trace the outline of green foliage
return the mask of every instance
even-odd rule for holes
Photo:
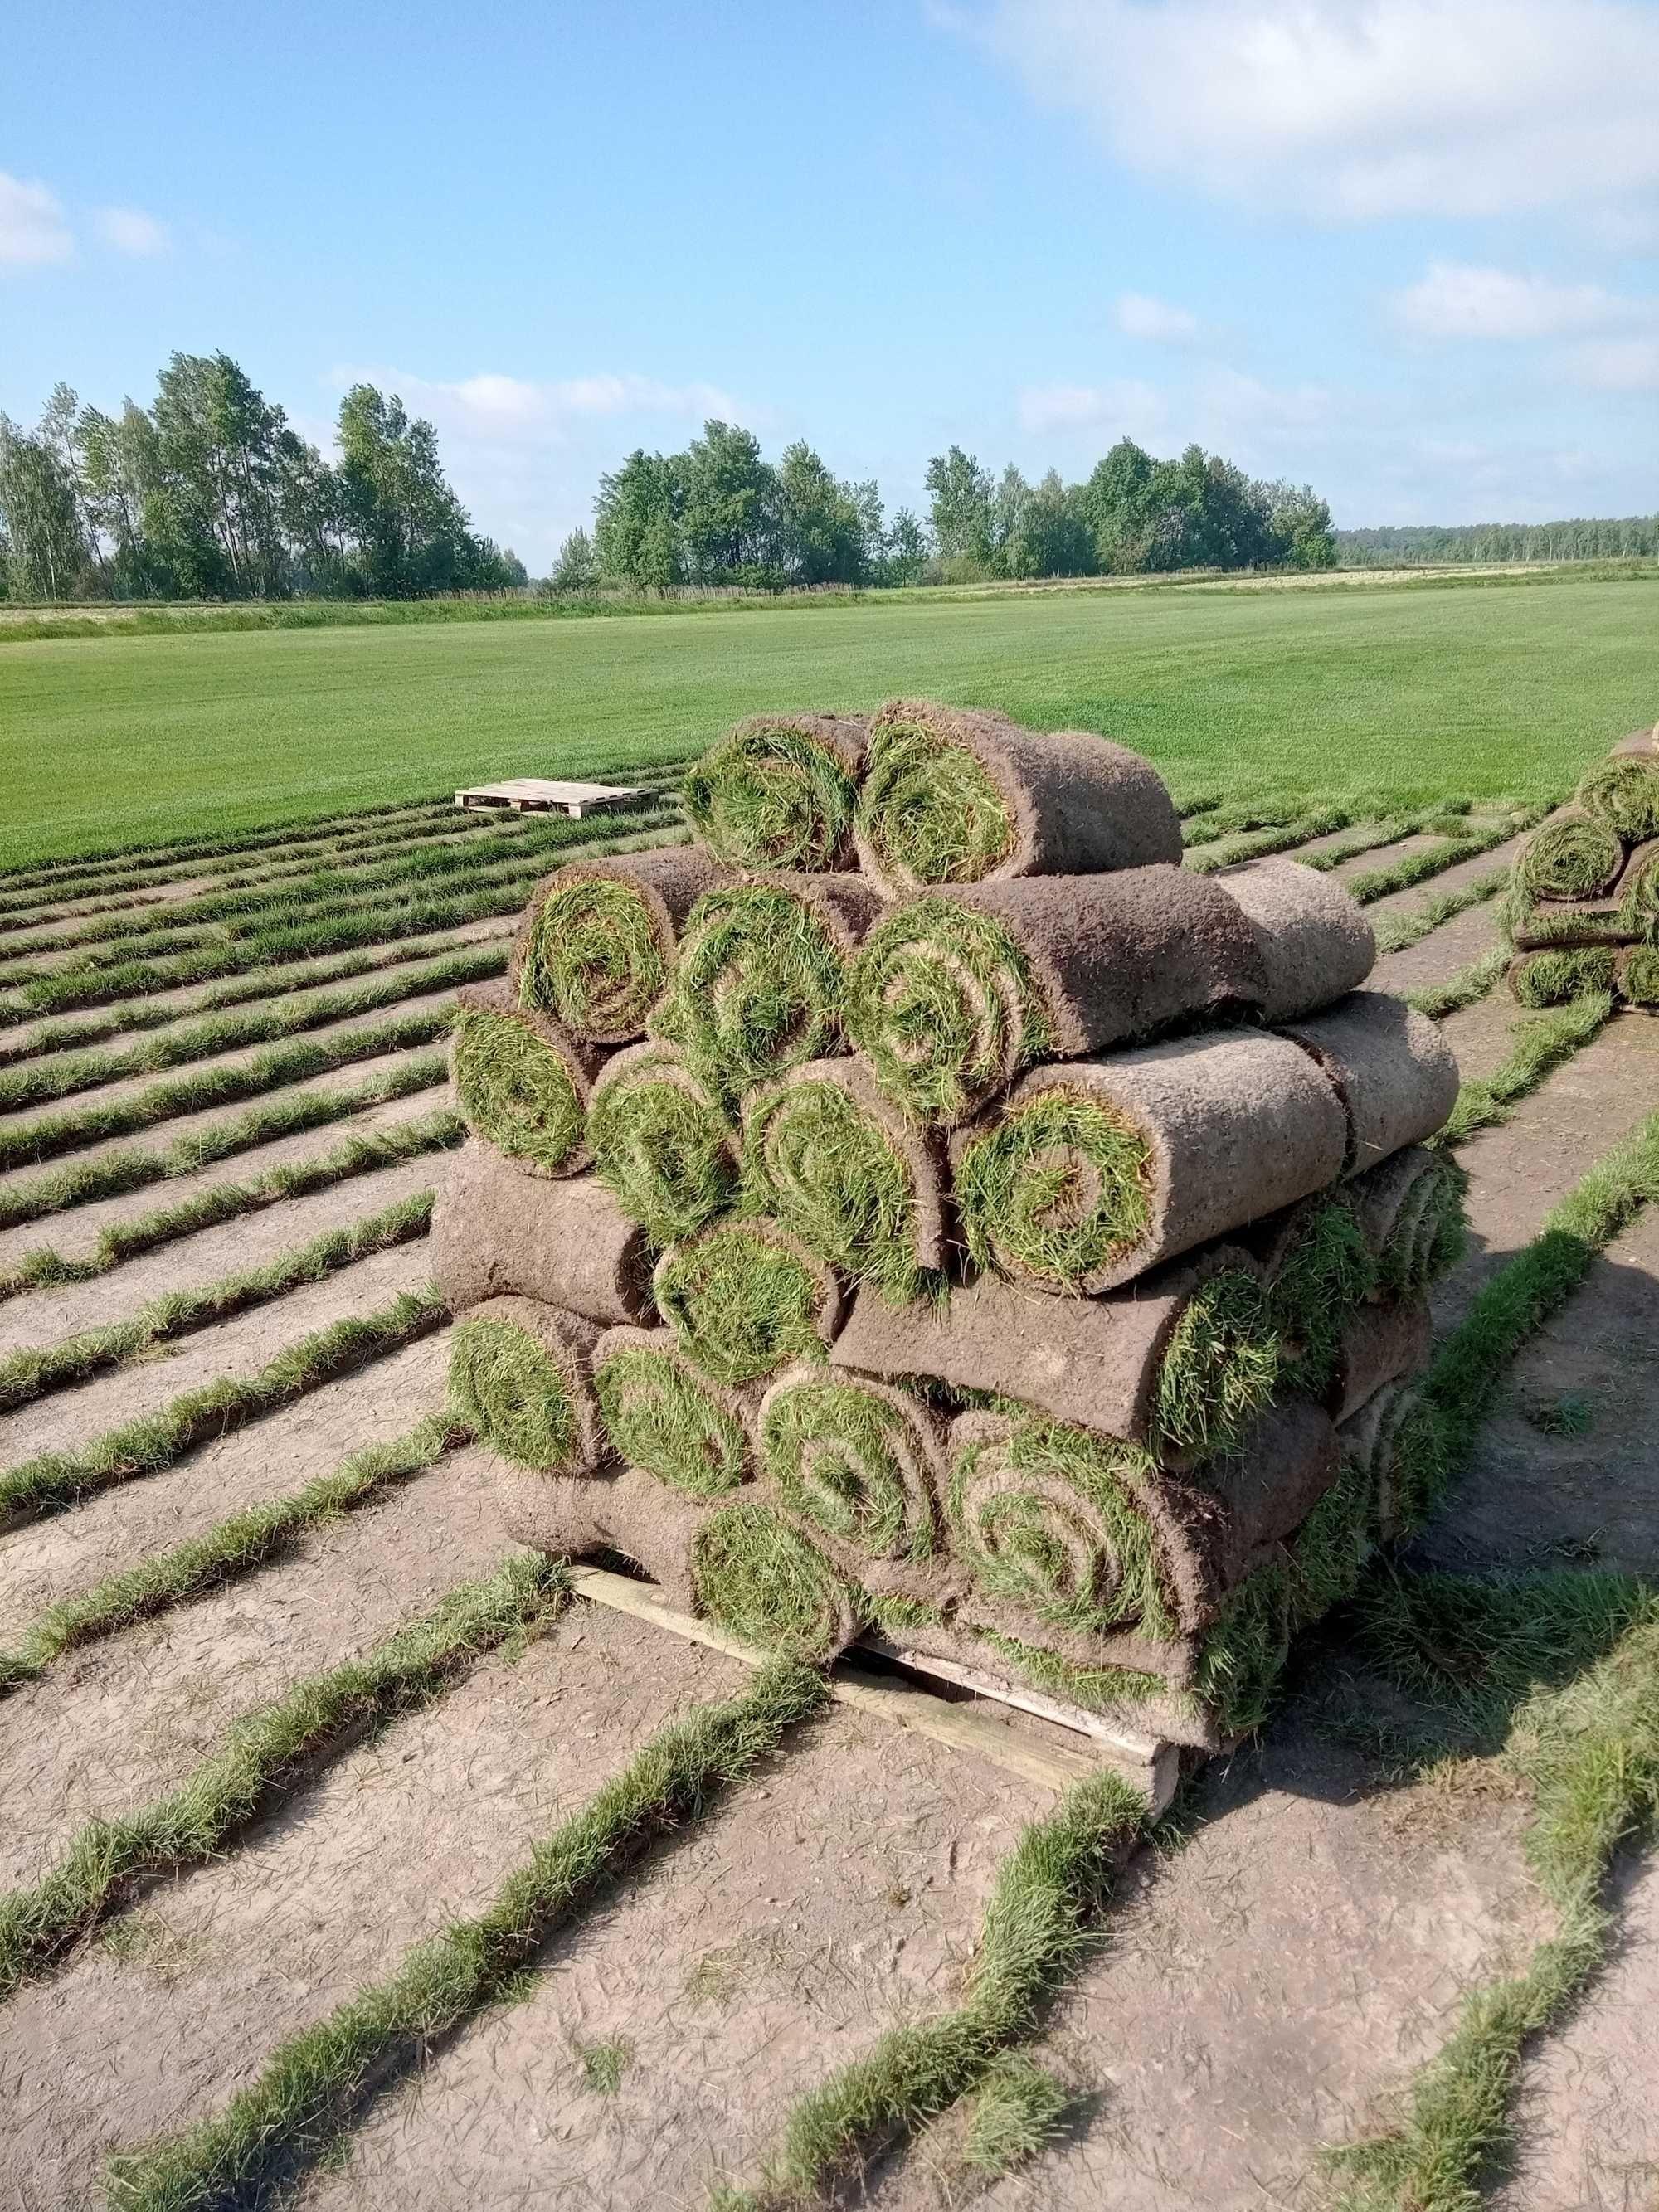
[[[902,717],[885,711],[872,727],[865,778],[856,802],[858,826],[890,877],[902,887],[979,882],[1006,856],[1014,841],[1014,822],[1007,803],[978,760],[923,717]]]
[[[568,1472],[576,1455],[580,1431],[570,1380],[544,1346],[517,1324],[488,1317],[463,1320],[454,1328],[449,1375],[450,1399],[456,1413],[485,1441],[518,1465],[551,1474]]]
[[[953,1182],[967,1249],[981,1269],[1015,1268],[1062,1287],[1077,1287],[1133,1250],[1146,1232],[1150,1152],[1144,1138],[1109,1107],[1087,1093],[1055,1088],[1008,1109],[967,1146]]]
[[[727,734],[697,763],[686,779],[684,793],[687,813],[702,841],[716,857],[738,866],[758,869],[825,870],[836,866],[851,833],[856,782],[836,752],[818,737],[779,716]]]
[[[318,2162],[341,2135],[365,2096],[420,2063],[435,2041],[514,1992],[525,1968],[551,1935],[653,1838],[701,1811],[715,1795],[777,1749],[787,1730],[817,1712],[827,1693],[819,1675],[786,1659],[763,1667],[743,1696],[702,1707],[662,1730],[586,1805],[540,1842],[478,1917],[453,1923],[410,1951],[392,1974],[280,2045],[254,2082],[237,2094],[222,2113],[177,2136],[114,2159],[107,2178],[110,2202],[122,2212],[229,2212],[259,2198],[279,2177],[294,2179]]]
[[[460,1109],[475,1132],[507,1155],[553,1176],[562,1173],[584,1140],[585,1109],[564,1058],[526,1023],[504,1012],[467,1008],[455,1020],[452,1071]]]
[[[598,1176],[630,1218],[640,1222],[659,1245],[692,1235],[726,1206],[737,1184],[738,1164],[732,1126],[722,1107],[691,1072],[667,1050],[642,1055],[602,1085],[591,1104],[586,1128]]]
[[[668,1350],[635,1346],[612,1352],[593,1371],[595,1393],[611,1442],[624,1461],[647,1472],[674,1488],[701,1496],[718,1495],[738,1485],[748,1472],[749,1444],[744,1425]]]
[[[1511,989],[1518,1005],[1535,1010],[1565,1006],[1590,994],[1607,994],[1613,989],[1616,957],[1612,946],[1601,946],[1536,951],[1521,957],[1511,969]]]
[[[1268,1291],[1268,1323],[1279,1337],[1283,1382],[1311,1396],[1322,1396],[1334,1374],[1345,1323],[1355,1308],[1377,1287],[1380,1271],[1353,1212],[1339,1196],[1304,1212]],[[1390,1285],[1397,1294],[1409,1286],[1401,1280]]]
[[[786,1245],[740,1222],[719,1224],[665,1253],[654,1277],[657,1304],[687,1357],[712,1380],[735,1386],[758,1380],[799,1357],[821,1358],[823,1348],[818,1328],[826,1291],[811,1270]]]
[[[1659,1007],[1659,948],[1649,945],[1630,947],[1620,966],[1619,981],[1621,995],[1633,1006]]]
[[[1188,1300],[1167,1339],[1154,1392],[1152,1425],[1161,1449],[1225,1453],[1237,1447],[1249,1423],[1266,1407],[1278,1385],[1281,1355],[1268,1297],[1254,1274],[1228,1269],[1209,1278]]]
[[[755,1212],[773,1214],[826,1264],[896,1303],[908,1303],[939,1286],[915,1264],[916,1199],[909,1163],[884,1130],[838,1083],[812,1080],[758,1091],[744,1103],[743,1125],[744,1194]]]
[[[529,939],[520,984],[524,1005],[552,1016],[578,1036],[624,1037],[639,1035],[667,979],[665,958],[647,908],[638,890],[623,878],[582,875],[557,886],[544,901]]]
[[[1565,901],[1595,898],[1608,890],[1623,866],[1624,851],[1618,836],[1604,823],[1578,814],[1569,814],[1534,831],[1515,864],[1514,878],[1517,890],[1529,899]]]
[[[1000,2178],[1036,2156],[1054,2138],[1070,2099],[1064,2087],[1034,2061],[1022,2054],[1010,2053],[993,2062],[974,2095],[961,2148],[962,2161],[975,2173]]]
[[[935,1550],[937,1537],[928,1442],[921,1426],[927,1418],[919,1404],[910,1413],[853,1376],[828,1376],[796,1383],[771,1397],[762,1425],[762,1462],[787,1507],[872,1558],[925,1559]]]
[[[1609,757],[1588,770],[1577,787],[1576,800],[1593,818],[1605,824],[1620,837],[1633,844],[1659,836],[1659,761],[1642,755]]]
[[[832,1657],[852,1633],[854,1592],[823,1552],[767,1506],[744,1499],[720,1508],[703,1523],[692,1540],[690,1566],[699,1603],[710,1616],[733,1634],[757,1647],[816,1663]]]

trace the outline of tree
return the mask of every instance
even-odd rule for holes
[[[8,546],[9,586],[13,597],[57,600],[74,596],[90,565],[74,478],[53,433],[50,410],[40,430],[28,434],[0,413],[0,512]]]
[[[945,455],[929,459],[924,482],[930,497],[930,520],[938,552],[945,560],[964,560],[988,568],[992,552],[994,489],[992,478],[974,458],[953,443]]]
[[[702,438],[692,441],[683,460],[684,496],[681,523],[687,568],[692,580],[710,584],[745,583],[767,588],[782,581],[776,522],[777,486],[775,473],[761,457],[758,440],[742,428],[713,418],[705,422]]]
[[[400,398],[360,384],[348,392],[339,410],[337,434],[342,457],[339,471],[343,510],[364,585],[375,596],[403,598],[443,591],[499,588],[502,559],[494,546],[471,535],[466,513],[448,484],[439,459],[435,430],[429,421],[409,417]]]
[[[1094,469],[1081,492],[1079,504],[1084,520],[1093,537],[1097,566],[1104,574],[1133,574],[1146,568],[1153,535],[1152,457],[1126,437],[1115,443]]]
[[[1295,569],[1325,570],[1336,563],[1337,548],[1328,501],[1316,495],[1311,487],[1279,481],[1259,487],[1267,507],[1277,550],[1276,557]]]
[[[895,586],[913,585],[921,580],[931,554],[927,531],[917,516],[908,507],[898,508],[884,541],[882,570],[884,580]]]
[[[597,587],[599,579],[599,567],[592,538],[585,528],[578,527],[567,535],[561,544],[550,580],[550,587],[556,593],[573,594],[590,592]]]
[[[833,582],[855,584],[864,576],[866,542],[872,530],[878,546],[880,535],[880,503],[873,483],[852,488],[836,478],[812,447],[799,441],[784,448],[775,477],[777,551],[788,581],[807,586]]]
[[[684,556],[681,537],[681,517],[685,499],[681,459],[635,450],[617,472],[601,476],[594,533],[597,559],[603,574],[644,590],[665,590],[684,580]]]

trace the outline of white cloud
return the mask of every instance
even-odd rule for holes
[[[135,208],[107,207],[97,210],[94,219],[98,233],[106,243],[125,254],[141,258],[160,258],[170,251],[171,240],[167,228],[155,218]]]
[[[559,438],[579,420],[635,415],[700,422],[706,418],[745,419],[742,401],[712,384],[695,382],[678,386],[636,374],[601,374],[561,380],[532,381],[487,371],[458,380],[433,380],[395,370],[342,367],[332,370],[325,381],[342,392],[356,381],[368,381],[399,394],[410,411],[430,416],[441,427],[513,442]]]
[[[1124,293],[1115,301],[1114,314],[1117,328],[1127,337],[1149,342],[1178,345],[1190,343],[1199,337],[1201,328],[1199,319],[1188,311],[1145,294]]]
[[[1018,410],[1021,428],[1033,435],[1063,434],[1094,431],[1147,442],[1159,438],[1168,421],[1168,409],[1163,395],[1152,386],[1137,380],[1120,379],[1102,386],[1057,385],[1024,387],[1018,395]]]
[[[0,170],[0,267],[24,268],[67,261],[73,254],[73,238],[59,201],[43,183],[26,181]]]
[[[1230,198],[1343,221],[1412,215],[1485,216],[1568,205],[1605,215],[1659,187],[1659,131],[1654,122],[1659,75],[1659,10],[1640,0],[985,0],[979,13],[951,15],[1019,71],[1038,99],[1085,113],[1127,164]]]
[[[1424,279],[1395,295],[1393,305],[1397,319],[1413,334],[1429,338],[1513,341],[1566,337],[1615,329],[1659,313],[1659,302],[1625,299],[1594,284],[1564,284],[1540,276],[1444,261],[1433,263]]]

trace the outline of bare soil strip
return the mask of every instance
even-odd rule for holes
[[[688,1650],[670,1678],[640,1670],[629,1626],[575,1607],[518,1660],[490,1658],[436,1703],[340,1760],[221,1863],[155,1893],[112,1944],[94,1936],[56,1977],[27,1987],[0,2014],[0,2077],[9,2085],[11,2161],[30,2181],[29,2212],[80,2211],[95,2200],[105,2153],[217,2112],[278,2042],[394,1966],[408,1947],[456,1915],[477,1911],[536,1840],[580,1805],[662,1724],[695,1699],[735,1693],[749,1683],[748,1669],[706,1650]],[[581,1923],[555,1952],[582,1943]]]
[[[284,1346],[337,1321],[368,1313],[387,1304],[400,1292],[419,1290],[429,1278],[424,1238],[375,1255],[265,1305],[180,1340],[167,1354],[108,1374],[0,1418],[0,1466],[9,1467],[41,1452],[73,1452],[121,1424],[157,1410],[176,1396],[226,1377],[240,1379],[258,1374]]]
[[[1379,958],[1368,987],[1402,994],[1446,981],[1458,969],[1480,957],[1498,942],[1499,933],[1495,900],[1470,908],[1445,922],[1413,945]],[[1512,1006],[1512,1014],[1518,1016],[1522,1009]],[[1501,994],[1509,1004],[1507,992]]]
[[[201,1535],[233,1511],[292,1492],[366,1444],[403,1435],[416,1420],[444,1406],[449,1349],[444,1331],[332,1382],[260,1421],[198,1448],[171,1468],[101,1493],[73,1510],[0,1533],[0,1644],[12,1644],[45,1607],[187,1539]],[[0,1738],[11,1726],[0,1700]]]
[[[252,1577],[68,1655],[42,1679],[9,1693],[0,1732],[0,1790],[8,1814],[0,1840],[0,1887],[36,1880],[86,1819],[125,1815],[177,1786],[232,1721],[389,1634],[461,1583],[487,1575],[510,1549],[486,1507],[475,1454],[457,1456],[346,1519],[313,1532],[297,1551]]]
[[[1379,920],[1416,912],[1441,893],[1464,890],[1468,885],[1509,866],[1524,838],[1518,835],[1482,854],[1455,863],[1421,884],[1387,894],[1372,902],[1369,910],[1374,919]]]

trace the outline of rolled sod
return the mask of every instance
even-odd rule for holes
[[[1374,1530],[1381,1541],[1393,1541],[1418,1528],[1440,1490],[1448,1469],[1443,1432],[1434,1409],[1415,1380],[1384,1384],[1354,1416],[1340,1425],[1337,1436],[1345,1458],[1354,1467],[1369,1495]]]
[[[952,1292],[947,1304],[894,1309],[861,1291],[830,1352],[830,1365],[890,1377],[939,1380],[955,1389],[986,1390],[1025,1401],[1055,1419],[1154,1450],[1165,1446],[1181,1454],[1226,1448],[1271,1399],[1278,1377],[1278,1342],[1258,1269],[1241,1249],[1219,1243],[1152,1273],[1125,1289],[1088,1300],[1038,1297],[988,1277]]]
[[[967,1120],[1037,1060],[1079,1058],[1147,1036],[1176,1023],[1260,1006],[1265,989],[1260,955],[1242,908],[1207,877],[1160,865],[1103,875],[1037,878],[920,898],[874,927],[853,963],[846,994],[846,1027],[887,1095],[916,1121],[951,1127]]]
[[[555,1559],[626,1559],[644,1571],[670,1604],[686,1613],[698,1609],[690,1571],[691,1547],[709,1511],[708,1504],[636,1468],[611,1468],[583,1479],[526,1474],[499,1459],[489,1470],[489,1502],[505,1535]]]
[[[863,718],[809,714],[760,714],[739,722],[722,736],[690,771],[683,787],[687,812],[702,842],[718,860],[745,870],[826,871],[852,866],[854,812],[868,726]]]
[[[854,1588],[811,1538],[765,1504],[744,1499],[716,1509],[699,1528],[691,1544],[690,1576],[701,1608],[734,1634],[762,1649],[784,1651],[804,1659],[827,1664],[854,1639],[859,1626]]]
[[[848,1056],[811,1061],[747,1097],[742,1109],[744,1189],[757,1210],[773,1214],[825,1263],[899,1303],[912,1299],[938,1280],[946,1259],[946,1163],[939,1135],[913,1125],[882,1092],[867,1065]]]
[[[1631,853],[1617,887],[1620,919],[1631,937],[1651,943],[1659,941],[1659,837],[1644,842]]]
[[[708,855],[694,848],[670,848],[598,860],[572,862],[543,880],[532,894],[513,945],[508,975],[521,1005],[555,1018],[576,1038],[595,1044],[622,1044],[643,1036],[647,1017],[672,975],[678,927],[699,897],[722,879],[723,872]]]
[[[1224,1549],[1217,1561],[1217,1580],[1224,1589],[1235,1587],[1272,1556],[1273,1548],[1298,1528],[1338,1480],[1340,1466],[1340,1435],[1328,1412],[1303,1400],[1285,1400],[1267,1408],[1247,1430],[1236,1453],[1208,1462],[1203,1472],[1204,1486],[1227,1507],[1229,1523]]]
[[[1530,834],[1516,857],[1512,874],[1515,884],[1528,900],[1579,902],[1601,897],[1612,890],[1625,864],[1625,849],[1620,837],[1607,824],[1572,805],[1559,809]]]
[[[770,1385],[761,1405],[759,1424],[761,1462],[787,1510],[871,1559],[919,1560],[931,1557],[939,1547],[946,1475],[942,1423],[917,1395],[872,1379],[812,1367],[793,1367]]]
[[[649,1042],[619,1051],[601,1069],[590,1097],[586,1133],[597,1176],[627,1216],[640,1224],[659,1245],[694,1233],[728,1205],[738,1188],[739,1158],[736,1132],[718,1098],[672,1046]]]
[[[1607,757],[1592,767],[1581,780],[1575,795],[1576,806],[1629,843],[1659,837],[1659,732],[1650,728],[1632,734],[1614,745]]]
[[[664,1319],[673,1328],[682,1351],[701,1373],[733,1388],[771,1376],[798,1358],[820,1358],[842,1323],[842,1297],[836,1275],[775,1220],[719,1221],[691,1239],[672,1245],[661,1255],[653,1277],[656,1300]]]
[[[1620,997],[1632,1006],[1648,1007],[1659,1006],[1659,949],[1650,945],[1628,947],[1618,955],[1615,973],[1615,983]]]
[[[1589,992],[1612,990],[1617,987],[1619,950],[1612,945],[1529,951],[1511,961],[1505,971],[1505,982],[1517,1003],[1534,1011],[1563,1005]]]
[[[1217,872],[1212,879],[1237,901],[1252,927],[1266,979],[1261,1017],[1270,1023],[1292,1019],[1313,1012],[1359,987],[1371,972],[1377,955],[1374,930],[1364,910],[1346,889],[1328,874],[1280,857],[1268,857]]]
[[[1408,1145],[1422,1142],[1443,1125],[1455,1101],[1459,1082],[1456,1060],[1434,1023],[1389,994],[1358,991],[1322,1014],[1285,1026],[1283,1032],[1309,1054],[1331,1083],[1348,1116],[1349,1136],[1346,1174],[1361,1174]]]
[[[580,1044],[549,1017],[515,1006],[504,983],[462,991],[458,996],[461,1010],[451,1034],[450,1064],[459,1109],[473,1133],[527,1172],[556,1178],[577,1174],[591,1163],[585,1130],[590,1083],[602,1055],[595,1048]]]
[[[1285,1038],[1240,1030],[1181,1040],[1103,1060],[1047,1066],[1027,1075],[988,1121],[957,1133],[952,1144],[955,1191],[966,1244],[975,1262],[1041,1290],[1093,1295],[1128,1281],[1156,1265],[1320,1190],[1340,1173],[1346,1155],[1347,1119],[1330,1085],[1304,1053]]]
[[[1176,1633],[1160,1532],[1139,1495],[1150,1470],[1144,1454],[1073,1427],[1038,1419],[973,1412],[958,1417],[950,1430],[949,1512],[957,1553],[981,1591],[1018,1606],[1048,1625],[1087,1632],[1135,1624],[1153,1639]]]
[[[730,1096],[842,1048],[843,1002],[848,962],[880,907],[873,892],[858,876],[796,873],[717,888],[701,897],[684,922],[675,981],[650,1018],[651,1035],[678,1045],[697,1071]]]
[[[516,1465],[546,1474],[586,1474],[599,1466],[608,1450],[591,1381],[590,1358],[600,1332],[580,1316],[528,1297],[506,1297],[487,1299],[455,1325],[449,1376],[450,1399],[457,1413],[489,1444]]]
[[[864,779],[854,817],[860,866],[886,898],[897,898],[933,884],[969,884],[1035,875],[1079,875],[1181,860],[1180,826],[1169,795],[1152,765],[1128,750],[1085,732],[1038,735],[989,712],[957,709],[924,701],[896,700],[885,704],[871,720]]]
[[[1351,1419],[1386,1384],[1395,1382],[1421,1371],[1429,1361],[1431,1328],[1427,1301],[1419,1295],[1391,1302],[1366,1304],[1352,1310],[1344,1321],[1333,1376],[1323,1400],[1334,1419],[1340,1423]]]
[[[1322,1397],[1337,1366],[1342,1328],[1352,1310],[1377,1294],[1379,1262],[1353,1210],[1339,1197],[1320,1194],[1254,1228],[1243,1240],[1261,1262],[1268,1286],[1268,1309],[1279,1344],[1280,1381],[1285,1388]]]
[[[1508,942],[1518,951],[1602,945],[1620,945],[1644,934],[1641,908],[1644,898],[1636,872],[1641,854],[1650,852],[1659,858],[1659,842],[1639,848],[1628,860],[1612,896],[1595,900],[1533,902],[1512,887],[1498,908],[1500,927]],[[1648,896],[1659,892],[1659,877],[1649,885]]]
[[[1343,1198],[1363,1237],[1375,1268],[1371,1297],[1398,1297],[1425,1290],[1450,1270],[1462,1255],[1467,1236],[1464,1201],[1468,1176],[1447,1153],[1412,1146],[1345,1186]]]
[[[678,1491],[699,1497],[714,1497],[732,1489],[753,1474],[756,1407],[743,1393],[718,1385],[696,1371],[681,1352],[672,1330],[623,1328],[608,1330],[595,1346],[592,1363],[594,1392],[612,1445],[621,1458]]]
[[[603,1326],[647,1321],[653,1316],[649,1253],[643,1230],[623,1213],[608,1191],[591,1176],[556,1182],[524,1176],[503,1157],[473,1139],[453,1157],[434,1205],[428,1244],[434,1280],[453,1313],[499,1296],[521,1296],[568,1309]]]

